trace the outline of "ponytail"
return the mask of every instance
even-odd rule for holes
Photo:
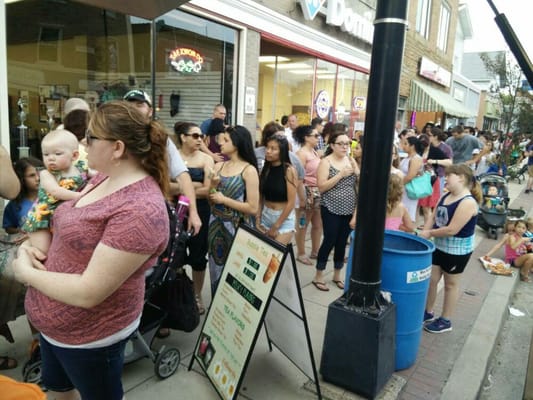
[[[149,128],[149,139],[151,143],[151,150],[143,155],[142,164],[145,171],[155,179],[165,197],[169,197],[169,180],[167,142],[169,139],[165,129],[158,121],[151,121]]]

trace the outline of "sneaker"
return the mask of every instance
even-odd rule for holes
[[[452,330],[451,321],[448,320],[441,317],[439,317],[432,322],[425,325],[424,328],[427,332],[434,333],[443,333]]]
[[[433,321],[435,319],[434,314],[435,313],[431,312],[424,311],[424,317],[423,321],[424,323]]]

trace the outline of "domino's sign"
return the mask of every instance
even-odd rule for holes
[[[346,32],[351,35],[372,44],[374,27],[371,21],[367,18],[358,14],[351,8],[346,5],[346,0],[299,0],[305,19],[310,21],[314,19],[318,13],[326,14],[326,24],[340,27],[342,31]],[[327,7],[323,7],[327,1]]]

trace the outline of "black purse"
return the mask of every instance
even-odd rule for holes
[[[162,322],[161,327],[165,327],[186,332],[192,332],[199,324],[200,320],[200,316],[196,301],[192,280],[187,275],[183,267],[176,270],[169,270],[169,276],[153,296],[152,302],[167,312],[167,318]]]

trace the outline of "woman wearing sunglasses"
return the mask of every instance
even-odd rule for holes
[[[330,135],[328,152],[318,165],[317,182],[321,195],[320,211],[324,230],[323,240],[318,253],[315,276],[312,283],[318,290],[329,291],[329,287],[325,284],[324,273],[330,252],[334,249],[333,261],[334,265],[334,270],[332,282],[340,289],[344,289],[344,283],[341,277],[341,273],[344,263],[346,244],[350,231],[351,220],[355,218],[356,198],[356,186],[358,181],[359,169],[354,159],[347,154],[352,141],[345,133]]]
[[[210,207],[207,199],[209,193],[210,181],[209,174],[212,170],[214,166],[213,158],[201,151],[202,142],[204,137],[198,125],[188,122],[177,122],[174,126],[174,131],[177,137],[179,152],[183,160],[186,164],[195,190],[197,209],[199,215],[202,222],[201,228],[198,234],[190,238],[187,244],[188,253],[185,259],[185,264],[191,265],[194,288],[196,300],[200,314],[206,313],[202,298],[202,290],[204,282],[207,259],[206,260],[207,250],[208,231],[210,212]]]

